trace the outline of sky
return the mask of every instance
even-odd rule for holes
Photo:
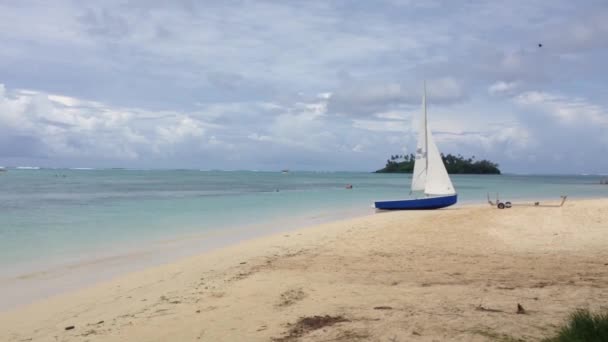
[[[499,162],[502,172],[527,173],[608,173],[608,1],[473,1],[406,0],[356,1],[207,1],[181,0],[169,1],[14,1],[0,0],[0,166],[235,169],[280,170],[372,171],[382,167],[391,154],[414,153],[424,80],[427,85],[429,123],[440,151]]]

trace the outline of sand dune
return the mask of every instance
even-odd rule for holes
[[[251,241],[119,278],[95,287],[56,297],[0,315],[0,341],[381,341],[456,341],[535,340],[549,335],[571,310],[581,307],[595,309],[608,306],[608,200],[568,201],[563,208],[520,207],[500,211],[487,206],[457,207],[447,210],[423,212],[392,212],[327,224]],[[526,312],[517,313],[519,303]]]

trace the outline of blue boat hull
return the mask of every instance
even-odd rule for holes
[[[447,207],[452,205],[457,202],[457,194],[452,195],[436,197],[431,197],[425,198],[404,200],[388,201],[381,201],[375,202],[375,208],[385,210],[420,210],[437,209]]]

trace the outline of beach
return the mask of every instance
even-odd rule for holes
[[[535,340],[549,336],[575,308],[604,309],[608,302],[608,199],[567,201],[563,207],[518,207],[500,211],[487,205],[462,206],[436,211],[386,212],[354,219],[338,221],[246,241],[171,263],[118,277],[91,287],[52,297],[0,314],[0,341],[404,341],[458,341]],[[525,310],[518,313],[518,303]]]

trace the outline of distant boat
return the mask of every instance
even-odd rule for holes
[[[6,168],[5,168],[1,166],[0,167],[0,172],[6,172],[7,171]]]
[[[450,206],[457,202],[457,195],[434,140],[427,122],[426,95],[426,86],[424,86],[423,105],[423,117],[420,123],[414,169],[412,175],[411,191],[424,191],[426,197],[413,199],[386,201],[379,201],[375,202],[375,208],[387,210],[406,210],[437,209]]]
[[[284,174],[290,173],[289,172],[289,170],[288,169],[284,169],[280,171]]]

